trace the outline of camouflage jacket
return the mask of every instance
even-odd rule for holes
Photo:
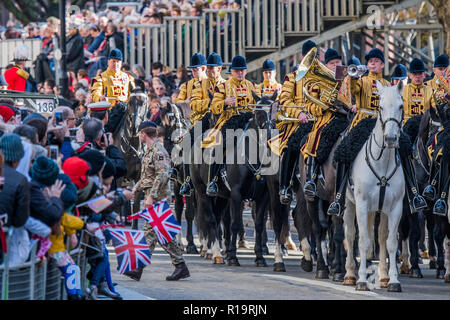
[[[152,146],[148,148],[142,160],[141,173],[141,178],[137,185],[137,189],[144,191],[146,198],[149,194],[155,202],[170,196],[168,181],[169,181],[170,158],[168,153],[157,139]]]

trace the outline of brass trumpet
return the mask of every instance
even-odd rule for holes
[[[282,115],[281,114],[278,118],[279,121],[286,122],[298,122],[301,121],[297,118],[294,118],[286,117]],[[316,119],[317,118],[309,114],[308,115],[309,118],[308,121],[315,121]]]
[[[347,74],[351,77],[358,77],[358,78],[365,74],[368,69],[369,68],[365,65],[356,65],[352,64],[347,67]]]

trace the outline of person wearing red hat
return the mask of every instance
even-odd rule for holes
[[[4,105],[0,105],[0,116],[5,123],[10,124],[15,124],[15,113],[12,108],[9,107]]]
[[[79,190],[83,189],[88,186],[89,182],[88,176],[88,172],[90,168],[89,164],[84,160],[78,157],[69,157],[63,164],[62,169],[66,175],[68,175],[70,179],[76,186]]]

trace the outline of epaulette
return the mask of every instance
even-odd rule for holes
[[[29,76],[29,73],[24,70],[20,68],[18,68],[17,72],[16,70],[17,75],[18,75],[24,79],[27,80]]]

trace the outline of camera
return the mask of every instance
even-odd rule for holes
[[[63,112],[59,111],[56,111],[55,113],[56,125],[61,125],[59,124],[63,122]]]
[[[58,152],[59,154],[58,146],[54,145],[51,145],[50,148],[50,158],[56,161],[58,158]]]
[[[70,128],[69,131],[70,138],[71,140],[75,140],[76,138],[77,130],[78,132],[79,128]]]

